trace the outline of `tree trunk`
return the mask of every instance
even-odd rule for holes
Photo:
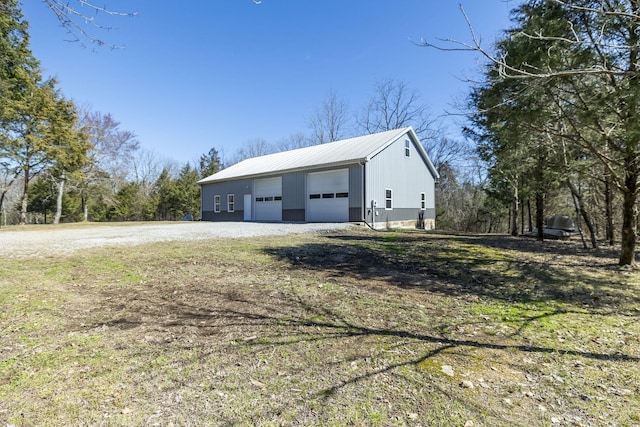
[[[88,198],[87,198],[83,196],[82,200],[83,212],[83,218],[84,222],[88,222]]]
[[[622,248],[619,263],[621,265],[628,265],[633,266],[635,262],[636,226],[637,218],[637,210],[635,203],[637,197],[630,193],[624,192],[623,209],[622,244]]]
[[[519,202],[518,193],[518,189],[515,185],[513,195],[512,211],[511,220],[511,228],[510,232],[512,236],[518,236],[518,229],[517,225],[518,215]]]
[[[520,212],[521,220],[520,234],[523,235],[524,235],[525,231],[525,207],[524,200],[521,200]]]
[[[609,171],[605,171],[605,205],[606,227],[605,232],[607,241],[610,246],[613,246],[615,242],[615,227],[614,220],[613,197],[613,185]]]
[[[21,200],[21,205],[19,225],[25,225],[27,222],[28,194],[29,184],[29,171],[25,170],[24,176],[23,187],[23,192]]]
[[[589,214],[587,210],[585,205],[583,196],[573,182],[569,179],[567,179],[566,182],[573,196],[577,202],[577,206],[579,213],[583,219],[589,231],[590,235],[591,244],[594,249],[597,249],[598,246],[597,241],[595,230]]]
[[[536,209],[536,224],[537,230],[536,239],[540,241],[544,241],[544,195],[541,191],[537,190],[535,195]]]
[[[8,184],[3,184],[2,192],[0,194],[0,219],[3,221],[0,221],[0,226],[5,225],[6,225],[6,213],[4,209],[4,202],[6,195],[14,181],[15,181],[15,176],[11,179]]]
[[[636,205],[637,193],[635,190],[636,183],[630,184],[630,173],[627,177],[627,187],[623,194],[623,221],[621,237],[621,241],[622,247],[619,261],[619,265],[625,265],[634,266],[635,262],[636,228],[638,213]],[[633,177],[634,182],[638,177]],[[632,188],[634,191],[630,191]]]
[[[56,212],[54,217],[53,224],[59,224],[61,219],[62,211],[62,204],[63,198],[64,188],[66,177],[64,172],[63,172],[57,182],[58,191],[56,203]]]
[[[2,208],[3,208],[4,200],[6,194],[8,190],[8,186],[7,188],[3,188],[2,194],[1,192],[0,195],[0,228],[3,224],[2,220],[6,221],[6,219],[3,215],[4,212]]]
[[[636,229],[637,225],[638,212],[636,204],[638,195],[638,179],[640,172],[635,156],[630,156],[625,159],[624,169],[625,167],[625,183],[623,193],[623,222],[621,236],[621,253],[619,261],[619,265],[625,265],[634,266],[635,262]]]

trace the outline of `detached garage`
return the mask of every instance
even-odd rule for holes
[[[214,221],[365,222],[377,228],[393,226],[422,225],[426,228],[435,228],[435,185],[438,175],[412,128],[408,127],[244,160],[200,181],[202,220]]]

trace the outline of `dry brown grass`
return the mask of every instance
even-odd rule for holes
[[[640,425],[640,289],[638,272],[617,269],[615,253],[581,251],[576,244],[515,239],[503,236],[442,235],[413,232],[377,233],[358,230],[349,233],[157,244],[137,247],[94,250],[72,256],[4,262],[0,268],[0,425],[466,425]],[[443,372],[443,365],[453,368],[453,377]]]

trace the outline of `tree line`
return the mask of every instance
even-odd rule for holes
[[[120,124],[110,115],[79,108],[62,94],[55,79],[44,77],[39,63],[30,50],[28,27],[16,0],[6,0],[0,6],[0,224],[36,222],[85,221],[160,219],[177,219],[190,212],[199,212],[197,180],[222,166],[215,150],[203,155],[196,166],[186,165],[174,173],[170,164],[160,168],[153,155],[142,151],[134,133],[120,128]]]
[[[307,119],[308,133],[298,132],[273,143],[259,137],[246,142],[225,159],[214,147],[195,161],[177,167],[140,148],[133,132],[123,130],[111,115],[81,110],[62,95],[54,79],[45,79],[29,49],[27,25],[15,0],[3,1],[1,18],[0,145],[1,190],[0,207],[4,221],[149,220],[173,220],[200,214],[197,180],[245,158],[332,141],[356,135],[413,125],[441,176],[436,189],[437,224],[440,229],[479,232],[507,232],[516,235],[535,232],[542,240],[546,215],[565,214],[573,217],[592,246],[622,242],[620,265],[632,265],[635,259],[640,163],[639,77],[640,53],[640,6],[634,0],[527,0],[512,10],[512,24],[489,49],[482,46],[468,19],[471,42],[448,41],[454,45],[441,45],[423,41],[423,45],[435,49],[477,52],[486,60],[481,79],[474,83],[462,111],[468,119],[461,139],[446,138],[417,91],[398,79],[383,79],[377,83],[368,102],[355,112],[337,92],[331,90]],[[8,195],[15,201],[7,206]]]
[[[622,247],[619,264],[634,265],[638,217],[637,201],[639,192],[640,164],[640,3],[634,0],[528,0],[512,10],[512,25],[497,42],[493,51],[485,50],[471,28],[471,43],[454,42],[455,46],[438,46],[425,42],[429,46],[442,49],[471,50],[484,56],[487,64],[482,81],[474,87],[469,98],[469,125],[465,131],[477,143],[477,152],[488,167],[486,193],[509,210],[511,234],[518,235],[518,222],[524,223],[524,201],[533,201],[534,221],[538,238],[542,240],[545,216],[559,197],[569,198],[574,206],[576,219],[583,223],[592,246],[597,247],[600,237],[610,244],[617,242],[617,231]],[[528,219],[531,224],[531,208],[528,204]]]

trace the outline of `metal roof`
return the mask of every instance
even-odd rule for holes
[[[313,167],[352,163],[367,161],[402,136],[408,133],[414,138],[422,152],[430,170],[438,177],[432,164],[419,142],[411,126],[406,128],[398,129],[302,148],[246,159],[199,181],[199,185],[218,181],[283,172]]]

